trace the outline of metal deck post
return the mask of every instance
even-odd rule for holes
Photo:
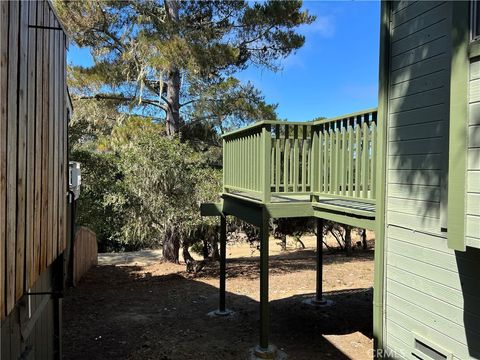
[[[225,313],[226,311],[225,305],[226,289],[226,218],[224,214],[220,218],[221,222],[220,227],[220,286],[219,309],[219,313]]]
[[[333,305],[333,301],[324,298],[323,293],[323,235],[324,219],[320,218],[316,218],[316,245],[317,249],[316,254],[316,289],[315,296],[304,300],[303,302],[304,304],[314,306],[318,308],[324,308]]]
[[[222,213],[220,216],[220,273],[219,296],[219,308],[215,310],[208,313],[207,315],[212,316],[224,317],[225,316],[232,315],[233,311],[226,309],[226,215]]]
[[[262,225],[260,229],[260,326],[260,347],[263,349],[268,349],[269,343],[269,293],[268,295],[269,287],[269,218],[265,209],[262,210]]]
[[[260,342],[258,346],[253,349],[252,359],[285,359],[286,357],[285,353],[279,350],[273,345],[269,343],[269,292],[269,215],[265,207],[262,210],[262,220],[260,228]]]
[[[323,229],[324,221],[320,218],[316,218],[316,228],[317,234],[316,238],[317,242],[316,247],[317,245],[316,260],[317,265],[316,268],[316,292],[315,301],[319,303],[324,302],[323,295],[323,282],[322,284],[323,276]]]

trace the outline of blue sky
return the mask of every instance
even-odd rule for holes
[[[378,77],[380,3],[376,1],[304,1],[304,7],[317,17],[316,23],[301,28],[300,32],[306,36],[305,46],[282,61],[283,69],[275,74],[267,70],[251,67],[236,75],[243,81],[251,81],[262,91],[268,103],[278,103],[278,113],[281,118],[296,121],[310,120],[319,116],[331,117],[377,106]],[[80,49],[72,45],[68,53],[68,62],[88,66],[91,62],[88,49]]]

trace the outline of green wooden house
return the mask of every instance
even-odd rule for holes
[[[379,96],[378,108],[320,121],[301,123],[262,121],[224,136],[224,186],[221,204],[202,204],[203,215],[221,217],[221,246],[225,247],[225,215],[233,215],[261,228],[260,334],[257,356],[273,356],[269,346],[268,271],[268,222],[269,218],[309,216],[317,218],[318,226],[326,219],[375,231],[374,338],[378,357],[414,359],[480,359],[480,165],[480,6],[475,2],[396,1],[382,3]],[[222,250],[219,314],[225,314],[225,258]],[[317,300],[321,305],[321,245],[318,249]]]

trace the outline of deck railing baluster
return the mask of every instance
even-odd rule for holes
[[[224,138],[222,142],[223,144],[223,151],[222,160],[224,163],[227,162],[228,156],[228,151],[227,142]],[[223,182],[222,184],[223,192],[225,192],[225,187],[228,182],[228,170],[230,169],[227,169],[227,171],[223,171]]]
[[[275,152],[275,147],[276,139],[272,137],[271,156],[271,163],[270,167],[271,171],[270,178],[271,183],[271,187],[275,187],[275,180],[276,182],[275,173],[275,161],[276,157]]]
[[[362,145],[362,198],[368,198],[368,174],[369,166],[368,162],[369,156],[369,131],[368,126],[365,120],[363,124]]]
[[[335,173],[335,165],[336,165],[334,160],[335,158],[335,133],[333,129],[329,129],[330,147],[329,166],[330,164],[329,174],[330,172],[329,183],[329,192],[330,194],[334,194]]]
[[[306,174],[307,168],[306,170],[307,164],[307,133],[306,126],[302,126],[302,147],[301,174],[301,178],[302,192],[306,192],[307,190]]]
[[[254,150],[255,148],[254,155],[254,166],[256,175],[255,180],[255,189],[256,191],[260,191],[260,167],[261,169],[259,151],[260,147],[259,142],[260,144],[260,136],[257,132],[255,135],[254,142]]]
[[[262,177],[262,202],[266,203],[270,202],[271,184],[270,176],[271,170],[270,172],[271,158],[270,160],[271,152],[271,145],[272,141],[271,134],[271,129],[270,125],[264,125],[262,128],[262,163],[263,169],[261,179]]]
[[[318,157],[319,159],[319,134],[317,130],[312,127],[311,130],[311,145],[309,153],[310,154],[309,161],[309,169],[310,187],[310,191],[313,192],[319,191],[318,186],[319,177],[320,175]]]
[[[348,164],[348,195],[349,197],[353,197],[354,180],[354,141],[353,126],[352,122],[349,122],[348,129]]]
[[[329,158],[330,140],[330,136],[329,132],[327,128],[325,128],[324,131],[325,140],[324,143],[324,169],[323,188],[323,192],[328,194],[330,190],[328,185],[329,183],[330,174],[329,167]]]
[[[245,168],[246,169],[245,176],[245,188],[248,189],[250,188],[250,179],[251,173],[250,175],[249,153],[250,149],[249,148],[250,136],[249,136],[245,138],[244,142]]]
[[[354,175],[355,181],[355,197],[358,198],[360,197],[361,179],[361,148],[360,127],[361,129],[360,117],[357,117],[357,122],[355,128],[355,167],[354,171],[355,177]]]
[[[285,133],[284,154],[284,192],[288,192],[289,191],[290,167],[289,162],[290,164],[290,147],[289,130],[289,126],[285,124]]]
[[[246,188],[245,183],[246,176],[245,173],[246,168],[245,163],[246,163],[245,158],[245,138],[242,138],[240,141],[241,151],[240,153],[242,157],[242,182],[241,187],[245,189]]]
[[[325,138],[322,130],[320,129],[317,131],[318,135],[318,153],[317,158],[318,156],[318,180],[316,180],[317,186],[315,190],[313,191],[322,192],[323,192],[323,180],[324,172],[323,163],[324,165],[323,154],[324,145]],[[315,172],[313,176],[316,176]]]
[[[375,199],[376,197],[376,175],[375,177],[376,166],[377,150],[376,152],[377,144],[377,134],[376,123],[372,121],[371,128],[371,168],[370,175],[371,173],[371,178],[370,185],[371,183],[370,192],[370,199]]]
[[[293,161],[293,192],[297,192],[298,190],[299,174],[299,143],[298,126],[294,124],[294,134]]]
[[[347,183],[347,133],[346,129],[342,125],[342,142],[341,163],[342,161],[341,170],[341,178],[340,187],[341,185],[340,194],[344,196],[346,195],[345,189],[346,191]]]
[[[307,161],[307,187],[311,193],[313,191],[312,189],[313,187],[312,180],[313,152],[313,138],[308,141]]]
[[[278,192],[280,191],[281,175],[281,169],[280,167],[281,163],[280,142],[281,141],[280,134],[280,125],[277,124],[275,127],[275,133],[276,137],[275,142],[275,191]]]
[[[335,156],[333,160],[334,160],[335,167],[334,171],[335,171],[334,192],[337,196],[339,194],[339,190],[340,176],[340,171],[341,167],[340,160],[340,134],[341,136],[340,129],[337,122],[336,126],[337,124],[335,131]]]
[[[250,138],[249,145],[250,149],[249,160],[250,174],[251,172],[250,182],[250,186],[253,190],[255,186],[255,179],[258,175],[256,168],[254,164],[254,160],[255,156],[254,147],[253,145],[255,140],[255,136],[253,133]]]

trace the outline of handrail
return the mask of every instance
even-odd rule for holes
[[[331,118],[324,119],[313,121],[313,125],[318,125],[346,119],[355,117],[360,116],[367,113],[373,113],[377,112],[377,108],[369,108],[371,109],[367,109],[348,114],[344,115],[338,116]]]
[[[221,135],[223,139],[227,138],[250,131],[257,128],[260,128],[266,125],[286,125],[284,124],[293,125],[313,125],[314,122],[310,121],[300,122],[302,121],[296,122],[287,121],[281,120],[262,120],[252,124],[248,125],[239,129],[233,130],[229,132],[222,135]]]
[[[243,133],[243,132],[247,132],[258,127],[261,127],[268,124],[271,125],[281,125],[285,124],[292,125],[319,125],[355,117],[367,113],[375,113],[377,110],[377,108],[371,108],[363,110],[344,115],[319,120],[311,121],[297,121],[271,120],[261,120],[252,124],[246,126],[239,129],[233,130],[221,135],[223,139],[226,138]]]
[[[223,140],[224,139],[246,132],[248,132],[253,129],[262,127],[266,122],[266,120],[262,120],[250,125],[248,125],[242,128],[234,130],[231,131],[222,135]]]

